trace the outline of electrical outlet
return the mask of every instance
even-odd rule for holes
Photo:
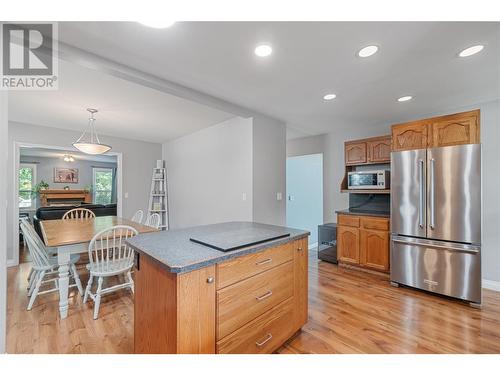
[[[276,196],[276,199],[279,201],[283,200],[282,199],[282,193],[280,192],[278,192]]]
[[[246,193],[242,193],[242,200],[245,201],[247,200],[247,194]]]
[[[129,193],[127,192],[124,193],[124,197],[126,200],[129,196]]]

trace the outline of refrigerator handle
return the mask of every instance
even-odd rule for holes
[[[425,190],[424,192],[425,187],[424,180],[424,161],[421,159],[419,159],[419,224],[420,228],[424,228],[424,198]]]
[[[430,228],[433,229],[435,228],[435,159],[432,158],[430,161]]]

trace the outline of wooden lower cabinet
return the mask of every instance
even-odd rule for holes
[[[352,264],[384,272],[389,272],[389,219],[383,218],[361,216],[345,215],[338,214],[337,241],[337,247],[338,261],[342,263]]]
[[[339,226],[337,229],[337,248],[338,260],[349,263],[358,264],[360,260],[359,247],[359,230],[358,228]]]
[[[360,264],[370,268],[382,271],[389,271],[389,233],[382,231],[360,229]]]

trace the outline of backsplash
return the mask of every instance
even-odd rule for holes
[[[349,193],[349,208],[353,208],[366,210],[381,211],[390,211],[390,194],[361,194]]]

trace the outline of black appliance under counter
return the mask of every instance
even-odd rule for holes
[[[336,239],[337,235],[337,227],[336,223],[326,223],[328,224],[318,225],[318,258],[321,260],[337,264],[337,243]]]

